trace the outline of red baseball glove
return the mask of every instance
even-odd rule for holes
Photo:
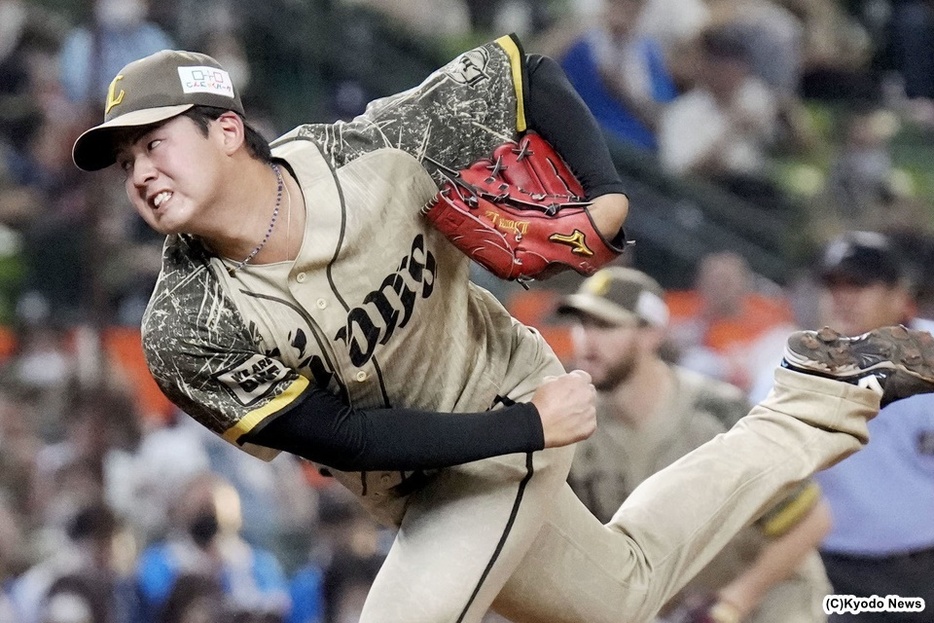
[[[591,274],[620,254],[623,250],[604,238],[596,228],[587,208],[590,204],[583,200],[583,188],[553,147],[539,135],[529,131],[518,142],[510,141],[496,148],[490,158],[485,158],[460,171],[453,171],[429,159],[448,179],[440,191],[423,209],[427,217],[461,251],[500,278],[520,281],[544,277],[569,268],[585,275]]]

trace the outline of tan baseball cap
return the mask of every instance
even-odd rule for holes
[[[204,54],[186,51],[164,50],[127,64],[110,83],[104,110],[104,122],[84,132],[77,140],[73,148],[73,161],[80,168],[89,172],[105,168],[115,163],[115,149],[114,140],[120,129],[144,126],[167,120],[197,105],[218,107],[244,114],[242,104],[229,75],[215,59]]]
[[[621,267],[609,267],[598,271],[583,282],[577,292],[564,298],[557,309],[557,313],[563,315],[585,314],[612,325],[625,325],[640,321],[649,325],[659,327],[667,326],[669,318],[669,311],[664,299],[664,291],[656,281],[644,273],[631,268]]]

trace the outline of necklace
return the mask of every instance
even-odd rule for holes
[[[277,181],[277,190],[275,206],[267,231],[263,239],[244,259],[240,261],[233,267],[228,269],[229,276],[233,277],[236,272],[241,269],[253,259],[264,247],[267,243],[275,226],[279,213],[284,186],[284,182],[279,168],[277,164],[273,163],[270,165],[276,175]]]

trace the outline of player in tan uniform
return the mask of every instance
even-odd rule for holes
[[[601,521],[609,521],[638,484],[729,428],[750,410],[740,389],[665,362],[659,354],[669,316],[661,287],[649,275],[630,268],[604,268],[585,281],[576,293],[565,298],[557,311],[576,320],[573,330],[575,362],[592,375],[597,391],[598,428],[594,435],[579,443],[568,481],[584,503]],[[830,514],[816,484],[807,480],[753,525],[743,529],[666,607],[666,620],[766,623],[818,623],[827,619],[822,610],[822,598],[832,592],[816,548],[830,528]]]
[[[372,103],[365,114],[349,123],[300,126],[268,147],[244,122],[241,103],[222,67],[207,56],[166,51],[127,65],[109,86],[104,123],[79,136],[73,153],[77,166],[90,171],[117,164],[126,172],[126,191],[147,224],[166,235],[162,271],[144,319],[143,339],[150,370],[167,395],[204,426],[255,455],[283,449],[327,467],[380,519],[398,527],[398,534],[361,614],[366,623],[477,622],[490,606],[516,621],[597,623],[646,620],[738,530],[794,483],[859,448],[866,440],[866,420],[879,409],[880,393],[839,379],[855,373],[845,354],[863,352],[881,371],[906,370],[905,351],[932,348],[915,335],[885,332],[852,343],[826,334],[792,336],[789,353],[798,370],[827,370],[833,379],[780,368],[774,394],[728,433],[648,480],[605,527],[584,508],[566,483],[575,441],[592,432],[594,390],[584,372],[567,373],[539,334],[515,321],[492,296],[468,282],[468,260],[421,215],[443,181],[432,162],[458,171],[526,129],[535,129],[561,153],[583,184],[599,231],[614,238],[628,208],[598,129],[551,60],[523,55],[515,39],[505,37],[459,56],[411,90]],[[826,364],[828,343],[839,360]]]

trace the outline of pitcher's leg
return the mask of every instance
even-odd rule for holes
[[[557,507],[530,552],[497,600],[496,608],[520,623],[547,621],[559,623],[634,622],[647,620],[736,534],[795,483],[858,449],[866,438],[865,421],[878,411],[879,395],[854,385],[779,369],[773,393],[730,431],[716,438],[639,485],[605,529],[594,525],[595,521],[566,500]]]
[[[550,513],[556,491],[564,486],[574,448],[560,448],[526,455],[512,455],[478,462],[443,471],[424,489],[413,495],[394,543],[369,593],[361,620],[367,623],[477,623],[523,557]]]

